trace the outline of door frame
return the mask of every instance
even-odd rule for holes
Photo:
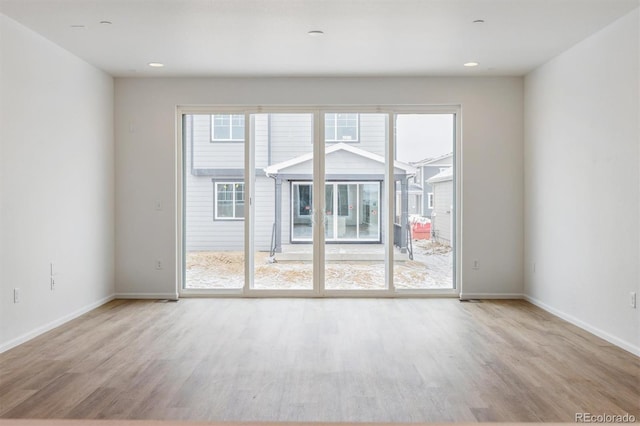
[[[176,164],[175,162],[176,250],[175,264],[176,276],[176,291],[180,297],[459,297],[463,287],[462,264],[462,207],[463,203],[461,119],[461,105],[455,105],[297,105],[240,105],[176,106]],[[274,290],[249,288],[253,280],[254,264],[253,228],[255,189],[253,183],[255,179],[255,143],[251,137],[253,124],[251,114],[274,113],[313,113],[314,141],[324,141],[324,113],[350,112],[387,114],[387,140],[385,158],[394,158],[395,146],[395,120],[397,114],[454,114],[453,184],[454,188],[453,204],[454,208],[453,247],[453,289],[396,289],[393,285],[393,219],[391,215],[395,194],[394,161],[385,161],[385,176],[380,204],[384,221],[380,224],[385,248],[385,290],[327,290],[323,288],[325,271],[325,243],[324,226],[314,226],[313,231],[313,290]],[[217,114],[245,114],[245,136],[244,157],[245,200],[249,211],[244,220],[245,280],[244,287],[237,289],[184,289],[185,275],[185,210],[184,196],[185,192],[184,167],[185,144],[183,140],[183,116],[191,114]],[[324,208],[325,174],[325,143],[313,143],[313,157],[323,159],[313,162],[313,200],[320,200],[320,205],[316,205],[312,214],[316,224],[322,220],[320,207]]]

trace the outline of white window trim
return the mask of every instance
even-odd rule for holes
[[[243,201],[243,204],[246,199],[246,195],[244,185],[244,181],[214,181],[214,219],[218,221],[240,221],[244,220],[244,211],[242,217],[236,217],[236,196],[235,185],[240,184],[243,185],[243,194],[245,194]],[[232,197],[233,217],[220,217],[218,214],[218,185],[222,185],[224,184],[229,184],[234,185],[232,192]]]
[[[244,115],[240,114],[212,114],[210,121],[210,143],[240,142],[244,142],[244,134],[242,138],[233,138],[232,130],[233,126],[232,125],[233,115],[240,116],[244,119]],[[214,138],[215,132],[215,123],[214,116],[229,116],[229,130],[230,138]]]
[[[360,113],[346,113],[356,115],[356,138],[351,140],[347,139],[337,139],[337,115],[343,113],[325,113],[325,121],[327,116],[333,116],[334,120],[333,121],[334,125],[333,127],[334,131],[331,139],[330,140],[329,135],[325,134],[325,143],[337,143],[341,142],[346,143],[360,143]]]

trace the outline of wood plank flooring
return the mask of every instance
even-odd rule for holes
[[[640,359],[523,301],[484,301],[480,303],[462,303],[454,299],[183,299],[178,302],[114,301],[0,356],[0,418],[164,419],[168,420],[374,422],[575,421],[575,413],[631,414],[640,420]]]

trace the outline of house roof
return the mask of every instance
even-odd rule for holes
[[[453,157],[453,153],[452,152],[437,157],[429,158],[428,158],[415,162],[410,163],[416,167],[420,167],[432,165],[436,166],[439,165],[445,165],[441,163],[441,161]],[[438,164],[433,164],[435,163],[440,163]],[[448,163],[451,164],[451,162]]]
[[[381,156],[345,143],[337,143],[325,149],[325,154],[328,155],[335,152],[342,151],[348,152],[383,164],[385,163],[385,158]],[[277,163],[263,169],[268,177],[281,173],[283,170],[293,166],[313,159],[313,153],[311,152],[283,162]],[[393,167],[405,170],[407,175],[412,175],[416,173],[418,169],[407,163],[401,162],[396,160]]]
[[[427,183],[431,184],[440,182],[449,181],[453,179],[453,167],[450,167],[445,170],[435,175],[427,180]]]

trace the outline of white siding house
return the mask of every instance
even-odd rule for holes
[[[427,183],[431,185],[433,193],[433,207],[431,215],[431,227],[434,240],[440,242],[451,245],[452,241],[453,219],[453,168],[450,167],[428,179]]]
[[[218,115],[190,115],[185,117],[184,127],[186,251],[241,251],[244,243],[244,141],[242,116]],[[279,251],[283,244],[311,242],[313,143],[313,123],[311,114],[259,114],[252,116],[252,127],[255,140],[255,215],[254,238],[256,251]],[[333,127],[328,115],[326,128],[325,213],[325,235],[328,242],[353,243],[381,243],[383,236],[380,202],[383,198],[384,158],[386,135],[386,116],[381,114],[334,114]],[[410,165],[395,161],[395,179],[407,179],[415,174],[416,169]]]

